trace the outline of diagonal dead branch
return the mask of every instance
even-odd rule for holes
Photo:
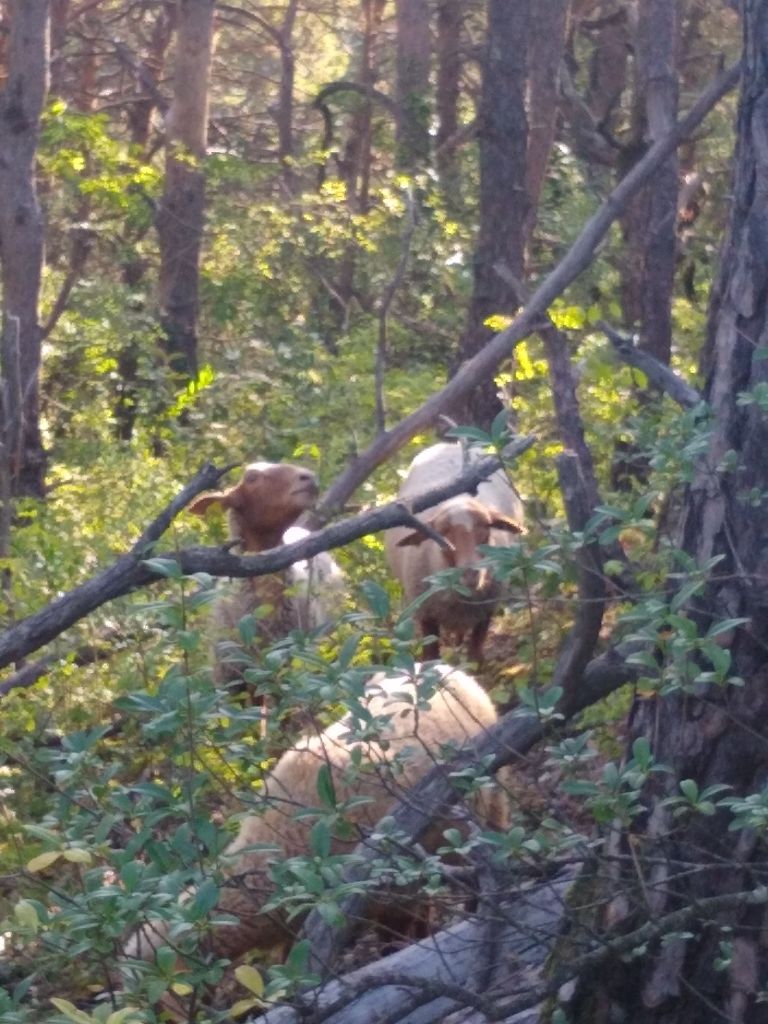
[[[354,458],[321,499],[317,513],[327,518],[344,503],[359,485],[378,466],[421,430],[433,424],[442,412],[454,406],[480,383],[493,375],[500,362],[509,356],[518,342],[534,330],[541,317],[551,304],[593,261],[598,246],[632,197],[681,142],[688,138],[718,101],[735,86],[739,79],[741,64],[736,64],[727,70],[701,94],[690,110],[667,135],[657,141],[633,167],[588,221],[562,260],[544,280],[507,329],[498,334],[439,391],[435,393],[420,407],[390,430],[378,436],[364,452]]]
[[[157,552],[153,546],[179,511],[199,493],[214,486],[224,471],[209,465],[204,467],[171,503],[147,528],[128,553],[120,557],[106,570],[65,594],[40,611],[19,622],[0,635],[0,669],[45,645],[75,623],[108,601],[165,578],[144,561],[150,554],[176,562],[184,576],[197,573],[238,578],[264,575],[282,570],[296,562],[364,536],[396,525],[409,524],[411,513],[395,502],[334,524],[296,543],[279,547],[263,554],[238,556],[223,548],[192,547],[181,551]],[[475,489],[479,483],[502,465],[498,457],[490,456],[474,463],[451,482],[411,500],[412,512],[420,512],[454,495]],[[531,447],[535,440],[533,436],[519,439],[505,450],[505,460],[511,459]]]

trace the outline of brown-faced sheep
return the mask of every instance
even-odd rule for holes
[[[215,637],[215,678],[218,685],[242,684],[244,670],[252,660],[239,641],[238,626],[243,618],[261,608],[256,624],[255,646],[265,647],[288,635],[294,629],[311,630],[327,620],[340,602],[343,574],[331,556],[325,551],[312,559],[298,562],[282,572],[238,580],[217,597],[212,614]],[[231,539],[237,541],[241,553],[257,553],[304,538],[309,532],[292,525],[301,514],[313,505],[318,493],[315,475],[308,470],[293,465],[258,462],[247,466],[240,482],[224,491],[203,494],[190,504],[189,511],[203,516],[211,506],[217,505],[227,511]]]
[[[386,813],[402,791],[420,779],[441,757],[441,752],[456,748],[497,721],[494,706],[478,682],[462,671],[438,664],[420,676],[375,674],[367,683],[361,700],[350,702],[357,709],[319,734],[304,736],[282,756],[267,778],[257,811],[244,818],[238,835],[224,853],[225,879],[216,910],[237,917],[237,925],[215,925],[209,939],[212,954],[235,959],[250,950],[281,951],[298,928],[295,918],[289,930],[285,913],[278,909],[267,913],[261,908],[275,891],[270,868],[302,855],[311,855],[310,832],[317,817],[334,813],[319,795],[319,772],[328,766],[337,807],[354,798],[342,811],[346,825],[342,835],[334,830],[330,845],[332,854],[349,853]],[[474,811],[484,827],[507,828],[507,797],[495,785],[480,789],[473,799]],[[128,940],[124,951],[129,958],[151,959],[154,950],[166,940],[168,926],[159,921],[150,922]],[[435,822],[429,834],[420,839],[426,852],[434,852],[451,820]],[[392,926],[392,916],[381,893],[371,916]],[[400,920],[407,924],[420,903],[411,892],[409,913],[400,910]],[[306,812],[318,807],[317,816]],[[275,850],[258,849],[266,844]]]
[[[429,589],[428,576],[449,568],[462,569],[460,581],[465,593],[444,589],[427,598],[417,611],[415,616],[424,635],[438,638],[424,646],[424,657],[431,659],[439,657],[439,639],[447,633],[454,633],[460,643],[469,633],[467,651],[470,660],[480,664],[491,617],[501,596],[501,587],[489,569],[481,566],[480,545],[505,546],[512,543],[512,535],[522,533],[522,502],[500,469],[477,487],[477,497],[463,494],[443,502],[418,516],[445,540],[444,547],[417,530],[400,526],[385,533],[385,548],[390,568],[402,585],[406,602],[410,604]],[[459,475],[465,459],[473,460],[481,456],[474,450],[465,453],[459,444],[439,443],[421,452],[415,457],[399,490],[399,499],[407,501]]]

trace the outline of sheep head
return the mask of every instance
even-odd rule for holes
[[[489,581],[489,570],[474,567],[481,557],[477,547],[490,543],[491,529],[520,534],[524,530],[518,522],[471,497],[462,496],[457,500],[446,503],[424,518],[425,523],[443,538],[446,543],[437,547],[447,568],[465,568],[462,582],[474,590],[482,591]],[[425,533],[415,530],[398,541],[398,547],[417,546],[431,539]]]
[[[314,504],[318,494],[317,478],[311,471],[294,465],[259,462],[248,465],[240,481],[225,491],[213,492],[202,495],[190,504],[189,509],[193,514],[204,515],[212,505],[218,505],[228,512],[231,535],[241,541],[243,550],[258,551],[277,546],[282,542],[282,534],[300,515]]]

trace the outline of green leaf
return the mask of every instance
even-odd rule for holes
[[[198,887],[191,905],[191,909],[190,916],[192,920],[199,920],[209,913],[216,905],[219,897],[219,888],[212,878],[207,878]]]
[[[163,558],[158,557],[143,560],[143,564],[158,576],[177,580],[183,578],[183,573],[179,564],[175,559]]]
[[[55,851],[46,851],[32,858],[26,865],[26,870],[32,873],[43,871],[62,857],[62,851],[57,850]]]
[[[691,804],[695,804],[698,800],[699,796],[699,789],[697,783],[693,780],[690,779],[680,780],[679,787],[684,796]]]
[[[331,832],[326,822],[322,820],[315,822],[310,833],[310,848],[313,855],[322,858],[329,858],[331,851]]]
[[[36,908],[30,901],[23,899],[17,902],[14,907],[14,915],[19,924],[26,929],[36,932],[38,930],[40,923]]]
[[[749,618],[741,617],[722,620],[711,625],[706,634],[707,638],[713,638],[747,624],[751,621]]]
[[[238,982],[251,992],[254,996],[261,997],[264,992],[264,981],[259,971],[251,965],[245,964],[237,967],[234,972]]]
[[[703,589],[705,582],[703,579],[693,579],[683,586],[672,599],[670,606],[672,612],[677,612],[684,606],[693,595]]]
[[[323,764],[318,771],[317,782],[317,791],[322,805],[329,808],[336,808],[337,802],[334,783],[330,769],[327,764]]]
[[[93,1020],[91,1016],[77,1008],[74,1004],[67,1000],[55,997],[51,997],[50,1002],[65,1016],[76,1024],[93,1024]]]

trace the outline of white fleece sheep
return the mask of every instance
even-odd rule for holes
[[[283,911],[262,912],[262,907],[275,890],[269,867],[310,852],[310,832],[316,818],[296,813],[323,806],[318,791],[318,772],[327,765],[338,805],[352,797],[357,801],[343,813],[349,827],[342,838],[334,834],[331,844],[332,854],[349,853],[387,812],[402,791],[420,779],[440,759],[443,748],[455,748],[497,721],[493,704],[474,677],[446,665],[437,665],[420,677],[377,673],[368,680],[356,714],[351,713],[319,734],[304,736],[280,759],[268,777],[257,811],[243,819],[239,834],[224,853],[225,877],[216,911],[236,916],[238,925],[215,925],[210,937],[211,952],[234,959],[254,948],[273,952],[285,946],[298,926],[294,919],[289,930]],[[507,798],[495,785],[481,789],[473,799],[474,811],[483,826],[501,830],[508,826]],[[148,960],[167,935],[164,922],[150,922],[128,940],[125,949],[126,956]],[[430,853],[440,845],[443,830],[453,823],[449,820],[436,822],[420,843]],[[381,892],[370,916],[394,924]],[[415,914],[419,901],[410,893],[410,913],[400,910],[398,918],[406,924]],[[276,848],[276,853],[252,848],[265,843]],[[369,722],[377,728],[365,733]]]
[[[237,580],[216,597],[212,616],[216,638],[215,679],[221,685],[240,681],[251,658],[243,656],[237,626],[244,617],[265,606],[272,610],[257,619],[255,646],[264,647],[286,636],[294,629],[311,630],[326,622],[339,608],[344,580],[342,571],[329,553],[324,552],[309,560],[301,560],[282,572]],[[291,524],[315,502],[318,490],[314,474],[298,466],[258,462],[247,466],[241,480],[229,490],[204,494],[191,503],[188,510],[202,516],[213,505],[218,505],[227,511],[231,539],[237,541],[240,551],[245,554],[260,552],[307,537],[308,531]]]
[[[446,589],[432,595],[417,609],[416,618],[424,635],[438,638],[424,647],[424,657],[439,657],[439,637],[447,632],[455,633],[460,643],[469,632],[468,653],[471,660],[482,663],[483,645],[493,612],[501,595],[500,585],[489,569],[476,567],[482,560],[478,545],[506,546],[513,543],[513,536],[522,532],[522,504],[503,471],[499,470],[478,486],[476,496],[462,494],[439,504],[418,517],[444,538],[445,546],[408,527],[393,528],[385,533],[385,549],[390,568],[402,585],[406,603],[410,604],[429,588],[428,576],[449,568],[462,568],[461,583],[468,594]],[[475,461],[483,455],[476,449],[463,450],[459,444],[438,443],[415,456],[399,490],[399,499],[407,501],[457,477],[467,461]]]

